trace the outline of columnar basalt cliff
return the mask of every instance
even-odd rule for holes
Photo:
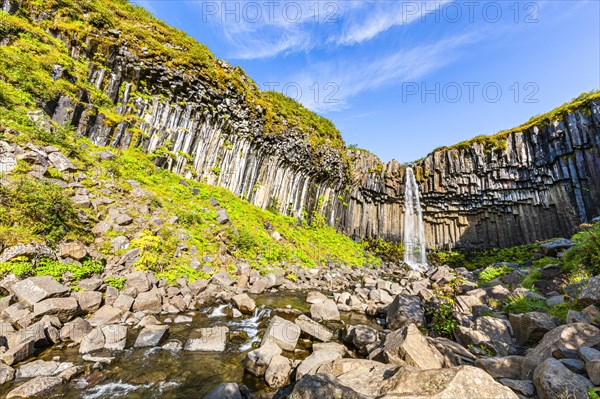
[[[118,148],[137,147],[154,154],[156,164],[186,176],[227,188],[237,195],[260,207],[276,204],[280,212],[308,218],[315,210],[323,214],[327,222],[354,238],[380,237],[387,240],[401,240],[405,167],[395,161],[385,164],[368,152],[331,145],[314,145],[308,135],[283,118],[284,129],[278,133],[268,133],[266,111],[251,95],[259,90],[241,71],[218,59],[215,78],[198,66],[189,70],[175,66],[156,50],[124,38],[120,30],[99,28],[88,35],[62,28],[49,28],[45,28],[66,46],[71,58],[88,63],[86,89],[80,89],[77,96],[62,95],[43,103],[43,108],[57,124],[73,124],[80,135],[89,137],[94,143]],[[484,139],[435,151],[413,165],[422,193],[427,240],[430,247],[482,246],[506,246],[569,234],[576,225],[600,214],[600,100],[590,100],[552,119],[541,119],[539,123],[503,136],[492,146]],[[40,13],[28,2],[4,1],[4,9],[15,13],[24,8],[33,25],[53,19],[53,13]],[[89,96],[95,90],[103,92],[113,104],[107,109],[93,104]],[[237,74],[247,87],[242,89],[218,77],[223,74]],[[52,71],[53,79],[72,79],[57,63]],[[12,40],[7,33],[1,40],[6,46]]]

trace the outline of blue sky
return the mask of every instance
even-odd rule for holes
[[[372,151],[386,161],[396,159],[402,162],[418,159],[440,146],[449,145],[482,134],[489,134],[518,125],[533,116],[558,106],[583,92],[600,88],[600,2],[596,0],[504,1],[342,1],[309,0],[295,1],[175,1],[139,0],[138,3],[166,22],[186,32],[208,46],[215,55],[243,68],[261,88],[282,91],[334,122],[347,142]]]

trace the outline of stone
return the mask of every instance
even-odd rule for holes
[[[568,398],[575,399],[588,399],[588,389],[595,387],[588,379],[569,370],[558,360],[549,357],[536,367],[533,377],[533,381],[538,395],[540,399]]]
[[[316,291],[312,291],[307,294],[307,297],[306,302],[310,304],[314,304],[321,303],[327,300],[329,298],[320,292]]]
[[[115,357],[103,356],[95,356],[87,355],[87,354],[82,356],[82,360],[95,363],[106,364],[112,364],[112,363],[115,359]]]
[[[368,347],[379,341],[378,332],[373,328],[368,326],[362,325],[357,325],[355,326],[349,326],[347,327],[343,338],[345,343],[351,344],[358,349],[361,354],[366,355]]]
[[[218,209],[216,213],[216,219],[219,224],[225,224],[229,222],[230,220],[227,211],[224,209]]]
[[[410,324],[400,329],[394,331],[387,335],[384,345],[383,352],[386,363],[402,365],[406,364],[419,369],[434,369],[443,367],[443,357],[435,347],[431,346],[415,324]]]
[[[116,156],[112,151],[108,150],[104,150],[98,153],[98,158],[103,161],[108,160],[112,160],[116,158]]]
[[[123,311],[129,311],[135,301],[135,300],[132,296],[122,293],[120,293],[112,305],[114,307]]]
[[[276,343],[268,342],[259,348],[249,352],[246,357],[245,364],[245,368],[248,372],[257,377],[262,377],[265,373],[273,357],[281,354],[282,350]]]
[[[596,359],[591,360],[586,363],[586,369],[589,377],[592,383],[597,386],[600,386],[600,358],[596,358]]]
[[[310,310],[311,318],[317,321],[323,321],[340,320],[340,314],[336,304],[332,299],[326,299],[325,301],[318,303],[312,304]]]
[[[509,318],[515,338],[516,343],[519,345],[533,345],[539,342],[547,332],[552,330],[559,325],[559,321],[546,313],[538,312],[531,312],[523,314],[510,314]]]
[[[88,319],[87,320],[89,324],[93,327],[101,326],[107,324],[113,324],[119,321],[123,315],[123,311],[114,307],[109,305],[103,306]]]
[[[232,286],[235,282],[235,281],[229,274],[229,273],[223,271],[213,275],[210,281],[212,283],[223,287],[227,287]]]
[[[76,343],[80,343],[84,336],[88,334],[93,328],[88,321],[78,317],[71,321],[67,323],[61,328],[60,333],[60,341],[72,341]]]
[[[108,350],[115,351],[120,351],[124,350],[126,345],[127,331],[128,331],[127,326],[123,325],[112,324],[110,325],[105,325],[100,328],[105,337],[105,341],[104,348]]]
[[[319,374],[315,375],[305,375],[296,383],[292,392],[288,397],[290,399],[311,399],[332,398],[355,399],[370,399],[369,397],[359,394],[350,388],[338,383],[335,379],[323,374]]]
[[[329,329],[315,321],[304,315],[299,315],[294,322],[294,323],[299,326],[302,331],[303,332],[323,342],[331,341],[333,337],[333,333]]]
[[[59,256],[62,258],[70,258],[76,260],[81,260],[87,256],[87,249],[82,243],[77,241],[62,243],[59,246]]]
[[[74,366],[68,368],[59,374],[58,377],[62,378],[64,381],[68,382],[72,380],[75,377],[79,375],[84,372],[83,368],[79,366]]]
[[[162,312],[162,298],[157,289],[152,290],[147,292],[141,292],[136,298],[132,306],[132,311],[134,312],[143,311],[149,313],[156,314]]]
[[[124,236],[118,236],[111,239],[111,243],[112,249],[113,252],[122,251],[128,249],[129,247],[130,242],[128,238]]]
[[[484,370],[493,377],[497,379],[499,378],[514,379],[521,379],[521,368],[523,363],[524,357],[520,356],[516,356],[499,357],[491,357],[479,358],[474,362],[474,366],[478,367]]]
[[[252,314],[256,306],[256,302],[246,294],[244,293],[232,297],[232,300],[237,308],[243,313]]]
[[[580,292],[579,300],[582,304],[589,305],[595,304],[596,305],[600,305],[600,275],[590,278],[583,290]]]
[[[594,347],[596,345],[600,344],[600,329],[588,324],[578,323],[562,325],[547,333],[539,344],[525,356],[529,361],[523,365],[522,374],[524,378],[530,377],[535,367],[540,364],[546,359],[553,357],[553,352],[557,351],[572,350],[574,351],[584,346]]]
[[[240,390],[237,383],[222,383],[209,392],[203,399],[243,399],[242,394],[241,396]]]
[[[576,244],[572,241],[564,238],[559,239],[555,240],[541,244],[540,248],[545,255],[552,256],[556,256],[558,252],[562,252]]]
[[[60,297],[67,295],[69,291],[67,287],[61,284],[51,277],[47,276],[41,276],[37,277],[31,277],[13,284],[12,291],[19,300],[24,302],[31,306],[45,299]]]
[[[578,359],[564,358],[566,359],[560,359],[560,362],[571,371],[578,374],[583,374],[585,371],[585,366],[584,362]]]
[[[50,162],[54,168],[61,172],[70,171],[76,171],[77,169],[72,163],[66,156],[59,152],[53,152],[47,155]]]
[[[114,223],[119,226],[125,226],[129,225],[133,222],[133,218],[130,216],[126,214],[122,214],[120,215],[119,215],[114,219]]]
[[[299,364],[296,370],[296,380],[300,379],[306,374],[315,374],[320,366],[329,363],[333,362],[334,360],[341,359],[342,355],[338,351],[332,350],[320,350],[314,352]]]
[[[70,198],[71,203],[72,203],[75,208],[90,208],[92,205],[90,198],[86,195],[75,195]]]
[[[586,363],[596,359],[600,358],[600,350],[584,346],[584,347],[579,348],[579,358]]]
[[[87,313],[93,313],[97,311],[101,307],[103,298],[102,297],[102,293],[97,291],[81,291],[73,294],[73,296],[77,301],[81,310]]]
[[[193,330],[184,346],[184,350],[191,351],[216,352],[221,352],[225,351],[229,329],[225,326],[215,326],[217,327],[204,328],[200,328]]]
[[[148,273],[141,271],[137,271],[128,274],[124,276],[126,279],[124,287],[126,291],[127,290],[134,288],[136,289],[138,293],[145,292],[149,291],[152,287],[152,283]]]
[[[84,354],[90,353],[96,351],[103,349],[105,344],[105,336],[100,328],[95,328],[83,337],[80,343],[79,353]]]
[[[70,320],[77,315],[79,308],[77,300],[72,297],[68,297],[64,298],[51,298],[35,303],[34,308],[34,318],[39,319],[46,315],[50,315],[58,317],[59,320],[64,323]]]
[[[152,347],[160,345],[164,341],[168,338],[169,334],[169,327],[165,325],[148,325],[141,330],[134,344],[134,347]]]
[[[518,393],[527,397],[533,397],[536,392],[533,382],[526,380],[521,380],[502,378],[499,381],[501,384],[510,388],[514,391]]]
[[[73,366],[73,364],[68,362],[62,363],[56,361],[52,361],[36,360],[21,365],[17,370],[16,374],[16,378],[20,379],[27,378],[33,378],[37,376],[53,376],[59,374],[68,368]]]
[[[7,394],[6,398],[30,398],[47,394],[55,390],[63,384],[63,379],[59,377],[36,377],[18,386]]]
[[[292,368],[290,362],[290,360],[283,356],[279,355],[275,355],[271,360],[265,374],[265,380],[270,387],[275,388],[279,388],[289,384],[289,376],[291,372]]]
[[[472,345],[478,346],[483,345],[497,354],[501,356],[507,356],[511,351],[511,346],[513,342],[510,330],[510,324],[506,320],[489,316],[483,316],[476,319],[473,328],[469,328],[460,326],[455,330],[460,340],[465,346]]]
[[[413,322],[419,327],[425,326],[425,318],[420,299],[416,296],[400,294],[395,297],[393,302],[388,306],[386,319],[388,328],[392,330],[398,329]]]
[[[288,351],[292,351],[295,349],[301,330],[299,326],[278,316],[274,316],[270,321],[261,342],[261,347],[269,342],[277,344],[282,349]]]
[[[5,364],[9,366],[24,360],[33,355],[35,348],[36,337],[29,337],[24,340],[16,344],[10,345],[9,349],[3,353],[0,354],[0,358]]]
[[[0,386],[1,386],[6,383],[13,380],[15,376],[15,370],[11,367],[10,366],[3,363],[0,363]]]
[[[248,291],[251,294],[260,294],[264,292],[267,288],[269,284],[269,282],[264,278],[260,278],[253,283],[251,287]]]

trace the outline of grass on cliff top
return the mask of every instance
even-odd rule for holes
[[[247,107],[255,118],[262,119],[266,134],[280,134],[292,129],[302,133],[314,149],[327,145],[340,151],[340,155],[344,158],[346,147],[341,135],[332,122],[308,110],[294,100],[278,93],[262,92],[240,67],[232,67],[216,58],[208,48],[183,32],[172,27],[154,17],[145,9],[126,0],[21,0],[15,16],[0,10],[0,37],[8,40],[10,44],[0,47],[0,105],[9,108],[21,105],[40,106],[42,102],[53,101],[59,94],[65,94],[75,100],[79,94],[78,89],[82,89],[89,94],[90,102],[104,113],[110,115],[115,106],[102,92],[86,82],[88,74],[88,64],[105,65],[107,61],[106,56],[114,51],[115,46],[125,44],[129,51],[139,56],[146,64],[159,63],[184,75],[201,77],[221,93],[232,90],[245,100]],[[68,40],[75,39],[91,54],[89,59],[82,57],[77,60],[70,57],[68,49],[62,41],[54,38],[49,32]],[[161,95],[155,88],[148,86],[143,82],[133,90],[146,95]],[[55,81],[51,77],[52,68],[58,63],[64,68],[64,77]],[[46,13],[47,17],[31,22],[42,13]],[[118,38],[110,32],[121,32]]]
[[[492,135],[481,135],[465,141],[449,146],[437,147],[432,153],[444,150],[457,150],[468,149],[474,144],[478,143],[483,144],[484,148],[487,152],[496,151],[501,151],[507,149],[507,137],[511,134],[517,132],[523,132],[535,126],[543,127],[548,124],[565,118],[566,115],[574,110],[588,105],[593,101],[600,100],[600,90],[596,91],[585,92],[568,102],[548,112],[532,117],[526,122],[516,127],[506,130],[504,130]],[[417,163],[424,159],[421,159],[414,162]]]

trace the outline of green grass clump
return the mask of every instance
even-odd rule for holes
[[[511,273],[515,269],[505,265],[496,267],[492,266],[486,268],[480,272],[478,277],[481,284],[485,284],[489,283],[492,279],[498,278],[504,275]]]
[[[548,308],[546,301],[544,299],[532,297],[528,297],[524,295],[516,295],[508,298],[504,304],[504,311],[508,313],[518,314],[530,312],[535,311],[546,311]]]
[[[436,264],[440,263],[455,267],[464,267],[471,271],[487,267],[494,264],[505,262],[509,263],[522,264],[533,260],[535,254],[539,249],[538,245],[534,244],[523,245],[506,248],[496,248],[481,250],[456,250],[452,252],[438,251],[434,251],[430,253],[429,258]]]
[[[563,258],[564,270],[570,273],[586,272],[592,275],[600,274],[600,223],[596,222],[589,228],[584,230],[574,235],[572,238],[576,245],[567,250]]]
[[[458,327],[458,322],[453,313],[453,307],[451,301],[442,300],[432,309],[427,312],[427,315],[431,318],[430,327],[432,330],[445,337],[452,337],[454,330]]]
[[[567,315],[569,310],[581,311],[584,307],[576,301],[569,301],[551,307],[548,309],[548,313],[553,316],[559,318],[563,323],[567,323],[566,322]]]
[[[104,281],[107,285],[116,288],[120,291],[124,290],[126,280],[128,280],[124,277],[118,277],[110,276],[112,277],[107,277]]]
[[[68,264],[55,259],[41,258],[33,261],[25,260],[17,260],[9,262],[4,262],[0,263],[0,275],[12,273],[19,277],[40,276],[50,276],[60,281],[65,274],[70,274],[70,280],[77,281],[103,272],[104,266],[102,262],[98,260],[86,259],[81,264],[77,263],[72,263]]]
[[[534,267],[532,267],[521,283],[522,287],[529,289],[533,289],[536,282],[540,280],[542,276],[542,272],[538,269]]]

